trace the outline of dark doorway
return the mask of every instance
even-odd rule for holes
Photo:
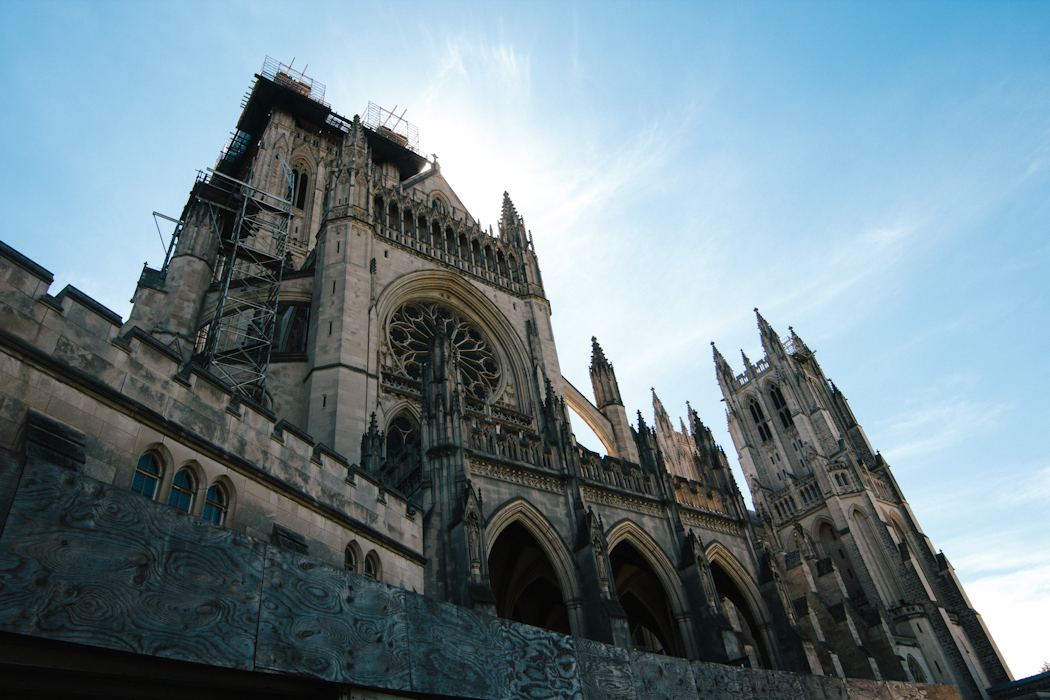
[[[717,562],[711,562],[711,571],[723,610],[731,620],[735,617],[740,627],[739,634],[741,643],[751,646],[760,667],[768,669],[772,668],[767,651],[759,633],[759,629],[753,612],[746,598],[731,576]],[[725,601],[729,601],[731,608]],[[735,616],[730,613],[735,611]]]
[[[636,649],[685,658],[682,642],[666,592],[648,562],[633,545],[627,542],[622,542],[612,549],[610,557],[614,580],[620,603],[627,615],[632,640]]]
[[[567,635],[571,633],[568,615],[554,569],[539,544],[529,531],[518,522],[514,522],[501,532],[493,546],[489,558],[489,575],[491,588],[496,599],[497,614],[502,618],[531,625]]]

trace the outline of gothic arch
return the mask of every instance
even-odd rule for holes
[[[529,355],[518,332],[489,298],[459,275],[441,270],[424,270],[404,274],[391,281],[380,293],[376,303],[377,315],[380,321],[379,327],[385,329],[393,312],[405,301],[426,300],[449,306],[480,325],[491,339],[505,370],[494,395],[503,394],[509,379],[513,381],[517,407],[525,411],[533,405]]]
[[[821,515],[814,519],[807,531],[815,545],[820,548],[824,557],[832,557],[834,552],[829,550],[830,544],[838,541],[838,529],[832,520],[826,516]],[[823,535],[825,525],[829,529],[833,539],[829,543]]]
[[[537,508],[523,498],[518,497],[500,506],[487,520],[485,526],[486,552],[486,560],[491,556],[493,547],[500,534],[512,523],[520,523],[538,543],[554,569],[563,597],[567,601],[581,597],[573,561],[565,544],[556,533],[556,529]]]
[[[706,551],[718,594],[722,598],[729,598],[740,611],[750,631],[749,635],[754,643],[758,657],[756,661],[763,662],[770,668],[774,668],[777,662],[774,657],[776,646],[775,641],[771,636],[771,619],[760,592],[752,577],[730,550],[716,540],[707,546]],[[743,607],[733,599],[734,590],[726,590],[727,585],[732,587],[742,598]],[[723,576],[727,579],[726,583],[719,585],[719,579]]]
[[[684,658],[688,656],[691,640],[684,620],[689,611],[676,570],[657,543],[634,522],[624,519],[613,525],[607,536],[609,559],[619,601],[627,615],[632,642],[636,649],[652,651]]]
[[[743,566],[730,550],[717,541],[712,541],[705,549],[710,564],[717,563],[727,574],[744,596],[758,625],[763,625],[771,622],[760,592],[751,575]]]
[[[855,504],[849,511],[849,519],[852,525],[851,532],[855,532],[855,540],[859,546],[860,553],[873,583],[884,604],[891,609],[903,598],[897,572],[886,552],[871,521],[871,517]],[[880,524],[885,525],[880,519]]]
[[[611,526],[605,536],[610,554],[620,542],[629,542],[644,556],[656,575],[664,589],[675,615],[680,616],[690,610],[682,592],[676,569],[656,541],[637,524],[627,519],[623,519]]]

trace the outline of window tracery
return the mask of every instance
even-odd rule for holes
[[[493,396],[500,383],[501,371],[496,354],[486,338],[474,324],[442,304],[426,302],[407,302],[395,311],[387,325],[394,372],[419,381],[422,377],[422,369],[427,360],[430,339],[441,329],[452,342],[459,363],[460,377],[470,397],[483,401]]]

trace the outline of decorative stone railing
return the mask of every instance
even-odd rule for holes
[[[858,469],[865,486],[871,490],[881,499],[890,502],[895,502],[892,491],[888,484],[881,478],[863,468]]]
[[[380,187],[376,192],[384,203],[384,209],[393,201],[397,209],[396,221],[386,211],[374,212],[373,217],[379,235],[395,243],[430,257],[517,294],[525,294],[528,290],[522,249],[508,250],[509,246],[499,238],[488,234],[474,221],[467,217],[459,219],[432,209],[426,202],[411,194]],[[411,213],[411,220],[406,223],[404,213],[406,206]],[[422,229],[416,224],[421,217],[426,219],[426,226]]]
[[[580,474],[585,479],[618,489],[652,497],[656,496],[656,489],[651,476],[644,473],[640,465],[608,456],[604,457],[581,446],[577,446],[580,463]]]
[[[679,478],[674,478],[673,483],[675,500],[680,504],[689,508],[728,516],[728,510],[725,502],[716,491],[698,482]]]

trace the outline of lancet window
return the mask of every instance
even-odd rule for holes
[[[757,428],[763,442],[770,440],[772,436],[771,430],[768,426],[761,406],[753,399],[749,402],[749,409]]]
[[[770,391],[770,395],[774,408],[777,412],[780,420],[785,430],[792,428],[794,425],[790,410],[778,386],[773,385]]]

